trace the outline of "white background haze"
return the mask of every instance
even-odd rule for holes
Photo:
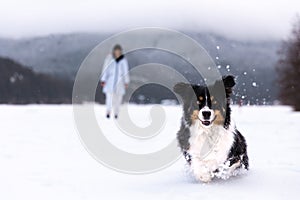
[[[281,39],[287,37],[297,13],[300,13],[300,1],[294,0],[251,0],[246,1],[232,0],[221,1],[215,0],[170,0],[168,1],[156,0],[147,1],[141,0],[76,0],[1,0],[0,13],[0,37],[16,38],[37,36],[60,33],[87,32],[115,32],[137,27],[148,26],[165,27],[180,30],[185,30],[203,32],[211,32],[225,36],[229,38],[236,39],[264,40],[269,39]]]

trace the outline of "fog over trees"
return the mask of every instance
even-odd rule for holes
[[[245,104],[273,104],[277,97],[278,87],[275,83],[275,65],[278,58],[277,52],[281,42],[276,40],[262,41],[242,41],[229,39],[218,35],[206,33],[184,32],[194,39],[207,50],[222,74],[232,74],[236,76],[237,83],[233,100],[236,104],[241,101]],[[48,75],[53,78],[63,80],[68,83],[73,81],[81,63],[91,50],[99,43],[113,34],[94,34],[83,33],[79,34],[51,35],[47,37],[40,37],[21,39],[8,39],[4,38],[0,39],[0,57],[7,57],[30,69],[34,72]],[[188,62],[172,54],[158,50],[139,50],[126,55],[129,62],[130,68],[132,68],[142,64],[154,62],[164,64],[176,69],[186,77],[191,83],[201,83],[202,77],[199,76]],[[132,102],[153,103],[159,103],[164,99],[174,99],[175,97],[171,91],[156,85],[147,85],[136,91],[131,99]],[[99,87],[96,96],[96,101],[103,102],[104,97]],[[146,74],[142,74],[137,77],[142,80],[149,79]],[[133,77],[131,84],[135,84],[138,79]],[[70,103],[70,98],[65,101]],[[160,43],[160,38],[156,41]],[[100,68],[103,63],[99,63]],[[137,99],[144,99],[142,101]]]
[[[285,104],[293,106],[295,110],[300,111],[300,92],[299,94],[300,88],[300,17],[298,17],[294,24],[289,38],[281,43],[282,45],[278,53],[280,57],[278,61],[276,69],[277,69],[278,74],[279,90],[280,88],[279,95],[279,99]]]
[[[46,74],[42,74],[34,72],[30,69],[23,66],[17,63],[12,60],[5,58],[0,58],[0,103],[18,104],[41,103],[70,103],[71,98],[72,86],[71,82],[67,80],[63,80]]]

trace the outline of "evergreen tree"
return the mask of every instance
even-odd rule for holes
[[[280,51],[278,52],[280,57],[277,64],[276,68],[278,73],[279,91],[279,97],[280,101],[284,104],[293,106],[296,111],[300,111],[300,20],[299,16],[298,16],[293,26],[292,31],[290,36],[287,40],[283,41]]]

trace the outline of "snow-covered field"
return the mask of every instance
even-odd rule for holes
[[[300,199],[300,113],[292,112],[289,107],[234,107],[234,117],[238,127],[248,141],[250,162],[250,171],[246,174],[226,180],[215,180],[208,184],[195,183],[184,174],[184,160],[180,160],[170,167],[153,174],[141,175],[135,175],[123,174],[104,167],[90,156],[81,143],[76,130],[73,118],[72,105],[58,105],[54,106],[42,105],[16,106],[0,105],[0,199],[6,200],[15,199],[45,200],[49,199],[53,200],[68,199],[74,200],[81,199],[128,199],[132,200],[161,199],[167,200],[172,199],[184,200],[191,199],[203,200],[204,199]],[[181,115],[181,107],[164,106],[167,116],[167,121],[161,135],[146,141],[135,140],[126,136],[119,132],[113,121],[104,118],[104,107],[97,105],[96,110],[98,123],[105,132],[109,140],[121,149],[131,152],[148,152],[155,151],[165,145],[174,138],[179,125],[179,119]],[[151,106],[138,106],[130,105],[130,114],[132,119],[142,126],[149,123],[148,112]]]

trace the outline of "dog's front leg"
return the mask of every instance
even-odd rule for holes
[[[211,181],[213,177],[212,168],[212,167],[214,168],[215,167],[211,166],[215,164],[211,162],[213,161],[205,161],[197,159],[194,159],[191,166],[196,179],[203,182],[207,182],[206,183]]]

